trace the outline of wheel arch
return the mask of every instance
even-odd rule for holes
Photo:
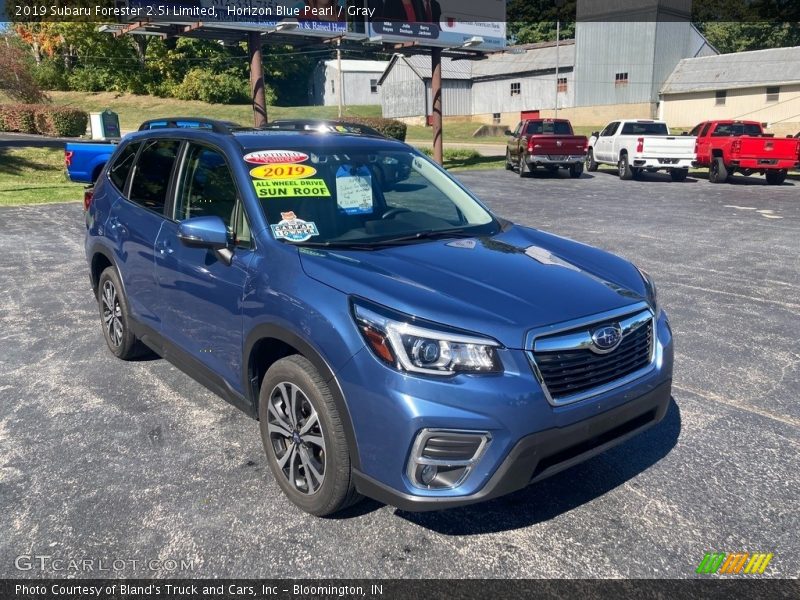
[[[97,296],[100,276],[104,270],[110,266],[116,269],[124,292],[125,285],[118,268],[110,252],[105,248],[101,246],[97,246],[92,250],[90,265],[90,277],[93,291]]]
[[[245,341],[243,356],[244,386],[248,399],[252,403],[254,414],[258,415],[260,386],[269,367],[282,358],[296,354],[303,356],[317,369],[329,387],[333,399],[345,432],[351,463],[355,469],[360,468],[360,461],[356,439],[351,417],[340,385],[332,368],[315,347],[297,334],[276,324],[260,324],[251,331]]]

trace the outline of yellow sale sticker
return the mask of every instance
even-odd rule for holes
[[[306,197],[331,197],[330,192],[324,180],[320,179],[273,180],[263,180],[253,179],[253,185],[259,198],[283,198]]]
[[[308,165],[300,164],[277,164],[273,165],[263,165],[252,169],[250,172],[251,177],[259,179],[300,179],[314,176],[318,172],[315,168]]]

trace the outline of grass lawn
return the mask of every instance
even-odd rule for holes
[[[47,92],[56,104],[72,106],[88,112],[95,112],[110,109],[119,114],[121,129],[126,130],[136,130],[143,120],[167,116],[186,116],[203,117],[237,122],[243,125],[251,125],[253,121],[253,113],[250,105],[234,105],[212,104],[196,101],[186,101],[170,98],[109,92],[86,93],[82,92]],[[270,120],[282,118],[338,118],[338,106],[279,107],[268,107],[268,116]],[[381,106],[346,106],[345,115],[368,117],[381,117]]]
[[[0,206],[27,204],[34,204],[83,200],[83,185],[69,182],[64,173],[63,150],[50,148],[13,148],[9,149],[0,149]]]

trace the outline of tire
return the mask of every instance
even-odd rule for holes
[[[573,163],[569,169],[569,173],[571,178],[580,178],[583,172],[584,168],[584,163]]]
[[[593,172],[597,171],[599,165],[594,159],[593,149],[591,147],[588,151],[587,156],[585,161],[586,165],[586,170],[589,172]]]
[[[686,180],[688,173],[688,169],[684,169],[670,169],[670,176],[673,181],[678,182],[682,182]]]
[[[97,297],[104,337],[110,351],[118,358],[126,361],[140,356],[146,352],[146,348],[134,335],[130,327],[129,309],[118,274],[115,268],[110,266],[103,271],[99,279]]]
[[[532,168],[530,171],[523,154],[521,154],[518,161],[518,172],[520,178],[525,178],[529,177],[532,173]]]
[[[259,416],[262,441],[270,468],[276,481],[284,493],[296,506],[313,515],[324,516],[337,512],[357,502],[361,497],[355,490],[352,482],[350,457],[345,433],[328,385],[313,365],[303,356],[293,355],[275,362],[266,373],[259,393]],[[292,397],[296,401],[292,408]]]
[[[507,149],[506,154],[505,169],[509,171],[513,170],[513,164],[511,160],[510,152],[511,151]]]
[[[766,181],[768,185],[779,185],[783,184],[786,178],[787,174],[787,170],[770,170],[765,173]]]
[[[728,173],[723,160],[722,157],[714,157],[709,168],[709,182],[717,184],[727,182],[728,177]]]
[[[618,165],[618,170],[619,176],[621,180],[630,180],[634,178],[634,173],[629,163],[627,153],[622,153],[619,160]]]

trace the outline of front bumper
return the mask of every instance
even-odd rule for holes
[[[567,167],[579,163],[583,163],[586,158],[586,154],[578,155],[544,155],[534,154],[526,156],[526,162],[530,165],[534,166],[538,165],[543,166],[548,166],[550,165]]]
[[[358,471],[354,473],[355,484],[360,493],[384,503],[409,511],[430,511],[472,504],[501,496],[519,490],[597,455],[648,429],[663,419],[668,409],[671,392],[671,381],[666,381],[655,389],[621,406],[580,422],[561,428],[557,427],[526,436],[516,444],[488,482],[481,490],[471,495],[455,497],[423,497],[400,492]]]
[[[657,422],[663,417],[669,399],[673,360],[672,336],[666,315],[662,310],[656,324],[657,351],[653,369],[637,379],[610,390],[564,405],[552,406],[533,372],[526,351],[501,349],[504,373],[437,378],[403,374],[382,363],[365,347],[336,374],[348,407],[358,449],[358,471],[353,474],[358,491],[366,495],[409,510],[431,510],[472,503],[514,491],[597,454]],[[415,439],[425,429],[459,430],[466,432],[486,432],[491,441],[467,476],[449,489],[430,489],[413,482],[409,473]]]

